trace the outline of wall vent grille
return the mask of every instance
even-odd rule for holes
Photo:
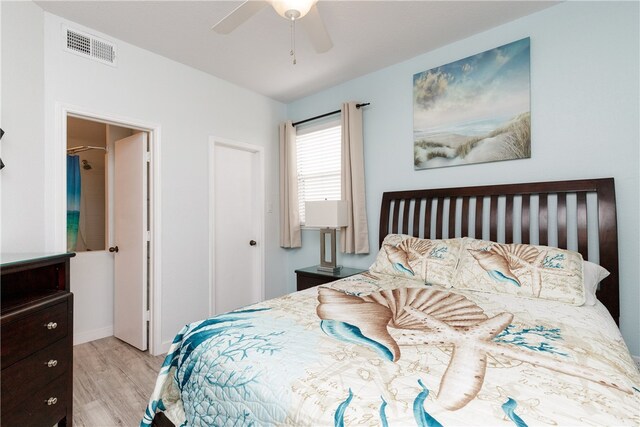
[[[98,59],[112,63],[114,62],[115,58],[115,50],[113,45],[104,42],[97,39],[92,39],[92,56]]]
[[[65,36],[65,43],[64,48],[69,52],[110,65],[116,66],[116,48],[114,44],[86,33],[76,30],[68,28],[64,28]]]

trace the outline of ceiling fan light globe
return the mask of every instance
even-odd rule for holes
[[[294,20],[303,18],[318,0],[271,0],[270,3],[279,15],[288,20]]]

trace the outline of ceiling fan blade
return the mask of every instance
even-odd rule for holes
[[[317,53],[322,53],[326,52],[332,48],[333,44],[324,24],[323,20],[318,10],[317,5],[314,4],[306,16],[300,20],[300,24],[304,27],[308,35],[313,46]]]
[[[220,34],[227,34],[231,32],[255,14],[264,8],[268,3],[263,0],[247,0],[235,9],[212,27],[213,30]]]

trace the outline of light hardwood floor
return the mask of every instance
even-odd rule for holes
[[[165,356],[151,357],[148,352],[142,352],[114,337],[109,337],[73,347],[74,358],[73,387],[73,426],[100,427],[125,426],[138,426],[144,413],[149,398],[154,387],[157,374]]]

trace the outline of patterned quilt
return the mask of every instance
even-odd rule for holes
[[[246,425],[345,426],[476,426],[579,425],[640,426],[640,375],[612,318],[602,305],[577,307],[554,301],[526,299],[515,295],[482,293],[424,285],[410,279],[367,273],[298,292],[185,326],[175,338],[162,367],[141,426],[150,426],[155,413],[161,411],[177,426],[241,426]]]

